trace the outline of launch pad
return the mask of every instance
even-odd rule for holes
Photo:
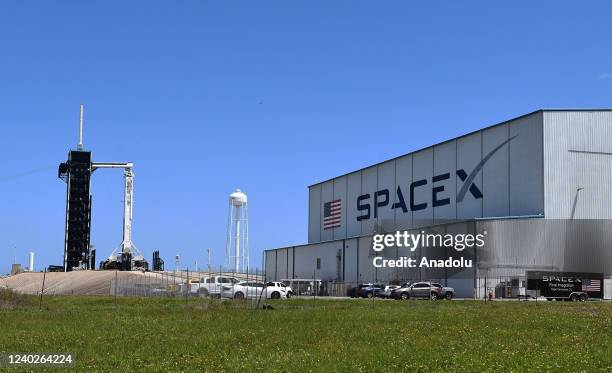
[[[105,168],[112,169],[118,168],[124,170],[124,201],[123,224],[123,238],[119,247],[114,250],[108,258],[100,263],[100,269],[109,269],[130,270],[137,269],[148,270],[148,263],[142,254],[132,242],[132,231],[133,197],[134,180],[133,163],[107,162],[96,163],[92,161],[92,152],[83,150],[83,104],[80,108],[79,143],[76,150],[70,150],[68,154],[68,160],[59,165],[58,177],[67,183],[65,238],[63,271],[95,269],[95,251],[90,244],[91,224],[91,209],[92,197],[90,191],[91,174],[96,170]]]

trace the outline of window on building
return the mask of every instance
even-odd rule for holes
[[[321,258],[317,258],[316,263],[316,269],[319,270],[321,269]]]

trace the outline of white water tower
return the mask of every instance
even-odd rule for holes
[[[30,272],[34,272],[34,252],[29,252],[29,264],[28,269]]]
[[[228,223],[226,247],[226,265],[228,269],[232,269],[236,272],[245,271],[249,266],[248,230],[248,218],[247,195],[237,188],[236,191],[229,196],[229,204]]]

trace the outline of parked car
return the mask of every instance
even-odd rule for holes
[[[454,288],[450,287],[445,287],[438,283],[432,283],[432,285],[441,288],[440,298],[451,300],[454,298],[455,294]]]
[[[205,297],[209,296],[216,297],[220,297],[223,287],[237,284],[239,281],[233,277],[223,276],[212,276],[208,277],[202,277],[200,281],[196,281],[192,280],[190,284],[190,293],[193,295],[197,295]]]
[[[270,282],[266,283],[267,288],[268,287],[277,287],[284,288],[286,293],[286,297],[289,298],[294,295],[294,293],[291,287],[286,285],[284,282]]]
[[[361,297],[366,298],[372,298],[376,296],[384,289],[384,285],[379,284],[365,283],[366,284],[361,284],[356,287],[349,289],[348,295],[352,298],[357,298]]]
[[[373,284],[373,285],[366,287],[362,288],[361,291],[360,296],[366,298],[372,298],[377,297],[379,293],[383,291],[385,287],[385,285],[379,284]]]
[[[400,285],[395,289],[392,290],[390,295],[389,297],[393,299],[401,299],[401,296],[399,292],[409,287],[411,283],[407,282]]]
[[[395,299],[400,299],[404,300],[412,298],[422,298],[435,300],[441,298],[442,291],[442,287],[435,286],[432,282],[424,281],[426,282],[417,282],[407,286],[396,289],[392,292],[391,296]]]
[[[348,294],[347,294],[350,298],[354,298],[359,297],[360,290],[362,287],[366,287],[372,285],[370,284],[360,284],[359,286],[353,287],[348,290]]]
[[[377,295],[378,297],[383,298],[390,298],[393,290],[400,288],[400,286],[398,285],[386,285]]]
[[[361,284],[355,287],[350,288],[348,292],[348,296],[352,298],[356,298],[362,296],[360,295],[362,287],[363,288],[366,287],[373,285],[371,283],[367,283],[365,284]]]
[[[267,283],[252,281],[242,281],[235,284],[222,286],[221,297],[226,298],[241,299],[248,298],[252,299],[261,296],[267,299],[276,299],[287,298],[287,292],[289,288],[276,285],[280,283],[271,282]]]

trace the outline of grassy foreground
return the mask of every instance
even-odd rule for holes
[[[411,370],[444,371],[612,371],[612,303],[515,302],[433,301],[297,300],[269,302],[274,310],[252,310],[230,302],[152,298],[119,298],[116,306],[112,297],[57,297],[45,298],[43,311],[38,309],[38,299],[28,306],[0,310],[0,350],[14,352],[72,352],[76,354],[77,370],[150,371],[401,371]]]

